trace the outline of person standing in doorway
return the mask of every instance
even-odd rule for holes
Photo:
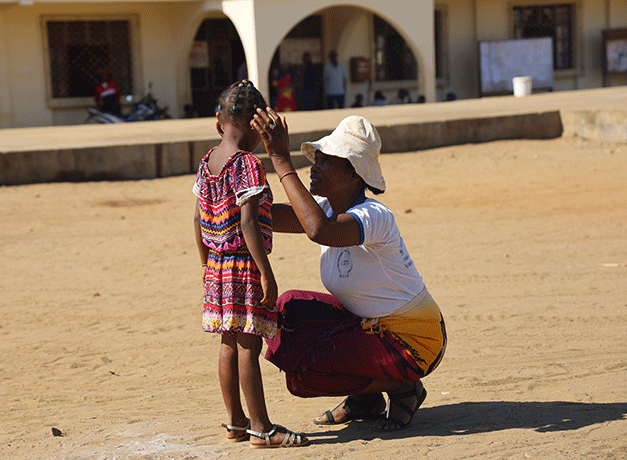
[[[348,77],[345,66],[337,59],[337,50],[332,50],[329,54],[330,62],[325,65],[324,72],[324,77],[327,87],[327,109],[338,108],[344,108],[345,104],[346,85]]]
[[[304,52],[302,57],[303,65],[302,83],[303,97],[303,110],[314,110],[317,108],[319,85],[318,78],[315,66],[312,62],[310,52]]]

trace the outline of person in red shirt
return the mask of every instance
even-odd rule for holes
[[[100,77],[100,83],[95,88],[95,93],[94,95],[96,104],[100,110],[116,114],[120,114],[119,98],[120,100],[120,91],[107,69],[102,69],[97,72]]]
[[[280,112],[297,111],[297,107],[294,92],[294,84],[289,72],[282,68],[277,78],[273,81],[273,85],[277,88],[277,97],[276,110]]]

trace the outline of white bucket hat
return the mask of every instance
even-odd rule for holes
[[[319,150],[327,155],[348,159],[359,176],[370,186],[381,191],[385,190],[385,181],[383,177],[379,160],[381,145],[381,139],[376,129],[366,118],[359,116],[349,116],[341,121],[332,133],[315,142],[306,142],[301,145],[301,151],[311,162],[315,162],[315,151]]]

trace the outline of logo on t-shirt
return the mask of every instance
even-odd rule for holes
[[[405,267],[405,268],[409,268],[413,265],[413,261],[408,253],[406,247],[405,249],[404,243],[401,238],[401,240],[399,248],[399,253]]]
[[[353,265],[351,254],[349,249],[345,249],[340,252],[338,257],[337,264],[338,269],[340,278],[348,278],[351,271],[352,271]]]

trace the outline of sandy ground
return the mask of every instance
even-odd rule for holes
[[[272,420],[305,433],[313,441],[307,448],[252,451],[246,443],[226,444],[220,423],[226,420],[216,374],[219,336],[201,333],[201,275],[192,231],[193,175],[148,181],[41,184],[1,188],[0,255],[0,459],[288,459],[396,459],[419,458],[448,459],[620,459],[627,455],[627,145],[600,144],[571,137],[546,141],[507,141],[382,156],[388,190],[380,199],[394,211],[408,247],[433,296],[441,306],[447,322],[450,345],[439,369],[423,381],[430,394],[408,430],[392,434],[373,433],[367,421],[325,428],[312,424],[312,417],[336,403],[336,398],[298,399],[286,392],[282,375],[269,363],[262,361],[267,400]],[[320,289],[316,246],[301,236],[276,235],[272,261],[281,291],[291,288]],[[285,197],[274,173],[270,177],[277,202]],[[52,427],[61,431],[62,437],[53,436]]]

